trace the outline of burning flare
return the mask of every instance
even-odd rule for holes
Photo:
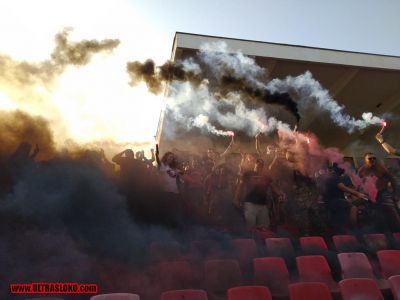
[[[382,120],[381,125],[382,126],[379,132],[380,134],[384,134],[383,133],[387,125],[387,122],[384,120]]]

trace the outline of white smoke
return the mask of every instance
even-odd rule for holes
[[[243,78],[259,87],[264,86],[264,85],[260,80],[266,77],[266,70],[258,65],[256,63],[254,59],[245,55],[241,52],[230,49],[225,42],[216,42],[212,43],[206,43],[201,46],[198,56],[210,69],[214,76],[219,80],[229,69],[234,74],[236,78]]]
[[[290,130],[289,125],[282,122],[273,117],[269,117],[267,112],[263,107],[255,108],[248,108],[242,100],[240,95],[236,93],[230,93],[224,98],[220,99],[209,90],[209,85],[207,81],[204,81],[196,90],[188,83],[178,83],[176,82],[171,85],[170,94],[167,100],[167,110],[182,127],[189,129],[196,127],[213,134],[228,136],[232,134],[232,131],[241,131],[252,137],[261,132],[267,134],[277,129]]]
[[[286,77],[284,80],[278,79],[273,79],[268,83],[267,88],[273,92],[286,92],[289,90],[295,90],[298,94],[300,98],[298,103],[300,109],[305,110],[312,108],[316,108],[320,111],[325,111],[329,113],[330,117],[335,124],[346,129],[348,133],[352,133],[356,130],[360,130],[364,129],[370,125],[378,124],[382,123],[382,119],[374,115],[370,112],[363,113],[361,119],[357,119],[349,115],[344,112],[345,107],[343,105],[339,105],[330,95],[328,90],[324,89],[318,81],[313,78],[312,73],[308,71],[303,74],[295,77],[291,76]]]
[[[187,72],[193,72],[193,74],[198,75],[200,75],[202,72],[201,67],[195,62],[194,62],[193,58],[189,58],[182,61],[181,61],[183,68],[184,71]]]
[[[213,76],[219,80],[225,75],[231,73],[238,79],[242,79],[258,88],[266,89],[272,93],[286,93],[290,91],[295,91],[299,97],[297,104],[303,115],[312,110],[328,112],[330,117],[334,123],[352,133],[357,130],[362,130],[371,125],[380,124],[383,120],[369,112],[364,112],[359,120],[346,113],[343,105],[338,104],[313,76],[309,71],[295,77],[289,76],[284,79],[275,79],[266,82],[266,70],[256,64],[255,60],[238,51],[231,50],[224,42],[203,44],[198,54],[200,61],[207,66]],[[173,82],[170,86],[171,90],[167,104],[167,108],[174,118],[178,122],[188,129],[196,127],[216,135],[230,135],[229,130],[245,132],[249,137],[261,132],[267,134],[277,129],[291,131],[289,125],[271,116],[264,107],[254,108],[249,108],[240,94],[235,92],[228,93],[224,98],[211,92],[209,88],[208,79],[205,79],[199,87],[195,88],[188,83]],[[190,58],[181,62],[186,70],[192,70],[196,75],[202,72],[201,67]]]

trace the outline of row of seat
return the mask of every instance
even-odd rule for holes
[[[265,243],[266,249],[258,249],[256,242],[252,239],[232,239],[225,245],[221,245],[218,241],[210,240],[195,241],[191,242],[191,250],[189,255],[205,258],[225,258],[230,256],[239,260],[245,259],[246,256],[251,259],[260,255],[283,256],[295,256],[296,251],[291,239],[282,237],[270,238],[265,239]],[[336,235],[332,236],[332,243],[334,247],[329,248],[323,237],[319,236],[305,237],[300,237],[299,240],[300,251],[305,254],[314,254],[322,251],[345,252],[350,252],[352,251],[374,253],[380,250],[400,248],[400,233],[393,233],[389,240],[385,234],[380,233],[376,234],[364,234],[361,242],[353,235]],[[178,242],[153,242],[150,246],[150,254],[155,261],[170,260],[174,260],[182,258],[186,259],[185,255],[182,253],[181,246]]]
[[[214,240],[192,241],[190,255],[182,255],[180,243],[153,243],[150,248],[151,255],[158,258],[158,263],[152,264],[147,270],[149,274],[144,274],[158,290],[155,294],[157,298],[161,292],[168,290],[195,288],[205,288],[209,293],[209,298],[213,299],[225,294],[229,288],[246,284],[254,284],[268,287],[274,298],[288,295],[288,286],[298,281],[317,281],[326,284],[331,292],[338,292],[339,288],[337,282],[339,276],[331,276],[336,275],[338,268],[332,268],[331,260],[327,260],[324,252],[330,252],[340,264],[340,279],[359,277],[375,280],[381,289],[389,288],[388,282],[384,280],[393,275],[400,274],[400,250],[379,250],[375,253],[378,259],[376,264],[361,251],[346,253],[346,251],[363,250],[362,244],[369,249],[386,249],[392,246],[390,240],[400,239],[400,233],[396,233],[388,239],[384,234],[374,234],[364,235],[360,242],[354,235],[338,235],[331,237],[334,248],[321,237],[302,237],[298,239],[299,248],[288,238],[266,238],[263,248],[252,239],[236,239],[228,240],[225,244]],[[373,271],[379,263],[379,273]],[[133,288],[141,293],[140,288]],[[168,254],[162,258],[162,254]],[[206,262],[202,270],[203,262]]]
[[[354,300],[358,299],[367,300],[383,300],[384,298],[375,281],[371,279],[360,278],[354,279],[345,279],[339,282],[340,294],[342,300]],[[288,288],[290,300],[331,300],[333,299],[329,290],[325,284],[317,282],[291,283]],[[269,289],[264,286],[239,286],[228,289],[227,294],[227,300],[272,300],[273,298]],[[186,290],[175,290],[163,292],[160,297],[160,300],[180,300],[184,299],[193,300],[209,300],[207,292],[203,290],[197,290],[190,289]],[[89,300],[140,300],[139,294],[115,293],[117,294],[106,294],[93,296]],[[389,278],[391,291],[394,300],[400,300],[400,276],[393,276]],[[61,300],[58,298],[52,298],[55,300]]]
[[[284,259],[280,257],[262,257],[253,259],[253,283],[257,285],[263,285],[268,286],[274,295],[278,296],[287,294],[287,288],[290,283],[294,281],[313,282],[311,281],[323,282],[329,287],[332,292],[337,291],[338,287],[336,282],[333,278],[331,269],[325,257],[321,255],[296,256],[296,263],[298,274],[296,278],[290,274]],[[375,276],[372,265],[365,254],[360,252],[350,252],[337,254],[338,259],[341,271],[341,279],[356,278],[369,278],[377,281],[382,289],[388,288],[388,284],[385,280],[394,275],[400,275],[400,250],[382,250],[377,252],[380,269],[380,274]],[[229,259],[222,259],[218,260],[210,260],[206,261],[204,270],[204,280],[207,290],[219,292],[225,291],[230,287],[243,284],[244,281],[239,263],[235,260]],[[154,276],[158,283],[165,289],[188,288],[188,287],[199,286],[199,278],[203,277],[201,273],[196,271],[188,261],[176,261],[174,262],[164,262],[159,264],[154,273]]]

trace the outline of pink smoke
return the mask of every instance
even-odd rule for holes
[[[321,169],[326,167],[327,162],[339,164],[337,165],[343,169],[345,174],[351,178],[354,188],[368,195],[369,199],[375,202],[377,194],[376,182],[377,178],[374,176],[370,176],[364,179],[360,178],[356,171],[349,163],[344,161],[344,157],[338,148],[324,148],[319,142],[316,136],[311,133],[305,133],[294,131],[280,130],[278,132],[280,148],[286,150],[288,160],[291,162],[292,168],[298,170],[304,175],[312,177]]]

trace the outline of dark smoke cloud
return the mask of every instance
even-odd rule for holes
[[[0,285],[0,299],[25,299],[27,296],[15,297],[9,294],[9,283],[50,282],[67,282],[98,283],[101,292],[120,292],[128,287],[144,296],[148,293],[156,291],[153,299],[158,299],[160,290],[152,274],[146,274],[146,268],[153,261],[147,251],[151,241],[175,241],[184,242],[199,235],[206,236],[207,230],[185,227],[186,234],[181,228],[176,229],[171,226],[166,212],[174,209],[170,203],[165,203],[163,195],[156,185],[150,186],[144,191],[142,181],[131,185],[135,192],[127,196],[121,193],[114,181],[94,162],[83,157],[65,156],[56,152],[54,158],[38,162],[32,159],[21,164],[13,164],[12,156],[0,166],[0,266],[3,276]],[[13,125],[23,128],[2,140],[2,148],[14,151],[18,142],[18,137],[25,138],[31,143],[39,142],[33,138],[41,133],[46,136],[47,124],[41,120],[17,112],[9,115],[3,114],[8,123],[1,128],[2,133],[10,131]],[[156,174],[139,174],[143,182],[156,182]],[[9,168],[11,180],[3,180],[4,165]],[[74,296],[74,299],[87,299],[87,297]],[[32,135],[32,139],[28,139],[28,131]],[[139,212],[134,214],[132,207]],[[3,185],[12,185],[4,189]],[[182,222],[187,222],[187,215]]]
[[[119,45],[119,40],[115,39],[105,39],[101,41],[93,40],[84,40],[77,42],[72,42],[68,41],[69,29],[65,29],[60,33],[58,33],[55,37],[56,46],[51,55],[52,61],[57,65],[65,66],[70,64],[78,66],[87,64],[90,60],[91,56],[96,53],[104,51],[111,51]]]
[[[182,246],[192,239],[216,238],[220,241],[228,236],[203,228],[190,226],[178,229],[174,229],[164,224],[155,225],[154,218],[159,218],[166,213],[165,207],[157,207],[162,196],[154,192],[137,194],[131,199],[120,194],[115,184],[100,171],[97,167],[76,159],[56,160],[27,165],[13,185],[12,192],[0,197],[0,260],[3,276],[0,285],[0,299],[26,299],[11,296],[8,292],[8,283],[51,282],[66,282],[97,283],[101,293],[120,292],[130,290],[140,294],[143,299],[159,299],[160,292],[165,290],[161,284],[155,280],[156,271],[148,266],[153,266],[154,259],[148,251],[150,242],[177,242]],[[129,201],[140,202],[148,208],[140,208],[149,212],[146,223],[139,222],[130,214]],[[87,299],[87,297],[74,296],[74,299]]]
[[[47,121],[40,117],[33,117],[21,111],[15,111],[11,112],[5,111],[0,111],[0,139],[1,143],[0,152],[0,158],[8,157],[10,155],[14,152],[22,141],[30,143],[32,145],[38,144],[40,148],[39,157],[43,158],[47,158],[54,154],[55,149],[54,148],[53,136]]]
[[[153,60],[149,59],[142,63],[138,61],[128,62],[126,68],[131,80],[130,84],[135,85],[143,81],[145,82],[151,92],[155,94],[162,93],[163,83],[174,81],[189,82],[197,86],[199,85],[203,78],[201,75],[193,70],[187,70],[182,62],[176,62],[168,61],[164,64],[158,67],[157,68]]]
[[[4,80],[8,82],[24,85],[34,84],[38,82],[47,83],[54,79],[54,77],[62,73],[68,65],[82,66],[88,64],[93,54],[105,51],[110,51],[119,45],[119,40],[113,39],[107,39],[99,41],[95,40],[84,40],[77,42],[72,42],[68,40],[68,36],[71,29],[66,29],[55,35],[55,47],[49,59],[36,63],[15,60],[11,57],[6,55],[0,55],[0,80]]]
[[[212,82],[212,89],[214,93],[225,97],[229,92],[239,92],[245,99],[272,105],[277,105],[282,107],[289,111],[296,119],[298,123],[300,119],[300,115],[298,111],[297,104],[288,93],[271,92],[263,86],[260,86],[248,80],[247,74],[239,74],[227,64],[222,64],[218,71],[219,75],[215,77],[214,70],[211,70],[206,60],[200,60],[197,64],[193,59],[175,62],[169,61],[157,68],[153,60],[149,59],[143,63],[136,61],[127,63],[127,71],[130,77],[132,85],[144,81],[151,93],[158,94],[162,91],[164,84],[174,81],[184,82],[188,82],[197,88],[203,80],[208,80]]]
[[[284,108],[295,116],[297,122],[299,122],[301,118],[298,109],[297,104],[288,93],[271,92],[265,88],[255,87],[244,78],[238,78],[233,75],[224,75],[221,79],[221,81],[217,83],[219,88],[222,88],[220,92],[224,95],[232,91],[239,91],[242,95],[263,103],[272,105],[276,105],[280,106]]]
[[[5,299],[14,299],[8,293],[8,283],[45,282],[75,282],[98,283],[101,291],[108,292],[117,287],[103,280],[100,275],[105,276],[121,264],[127,269],[143,272],[142,268],[150,261],[146,251],[149,241],[171,239],[175,236],[168,228],[161,226],[141,225],[132,218],[128,206],[127,198],[120,193],[112,180],[105,176],[98,167],[80,159],[61,158],[39,163],[32,162],[26,165],[14,180],[12,190],[4,195],[0,195],[0,259],[3,277],[0,287],[0,298]],[[114,274],[113,280],[118,278],[128,285],[128,281],[133,279],[131,274]],[[151,206],[158,202],[152,193],[143,200]],[[143,278],[149,283],[152,278]],[[130,200],[138,201],[139,196]],[[139,290],[140,286],[135,286],[134,290]]]

